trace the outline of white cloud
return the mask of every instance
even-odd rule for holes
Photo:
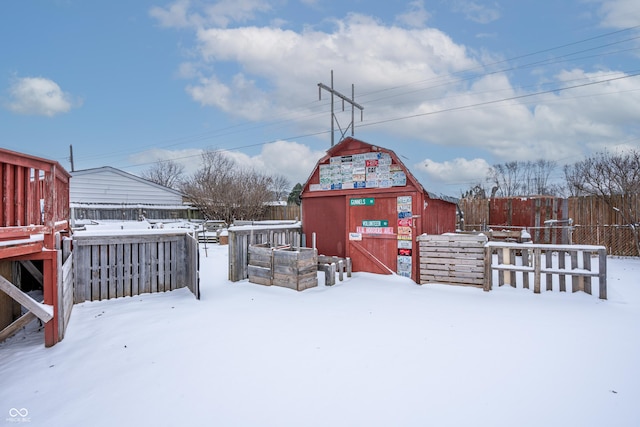
[[[152,149],[136,153],[129,157],[129,161],[134,164],[139,166],[141,171],[147,169],[157,162],[171,160],[183,166],[185,174],[191,174],[199,169],[201,165],[201,157],[204,150],[200,149],[168,150],[169,149],[154,148]]]
[[[234,160],[239,167],[253,169],[271,175],[283,175],[290,181],[292,188],[297,182],[304,183],[319,159],[327,153],[323,151],[314,151],[304,144],[288,141],[277,141],[263,145],[260,153],[252,156],[238,151],[232,151],[222,150],[225,154]],[[172,150],[156,148],[132,155],[129,160],[133,163],[139,165],[141,170],[146,169],[156,162],[166,160],[173,160],[185,167],[185,173],[189,175],[201,168],[201,155],[206,150],[200,149]]]
[[[226,27],[232,23],[245,23],[256,18],[256,13],[269,11],[271,7],[268,3],[262,0],[219,0],[212,4],[207,4],[203,6],[197,2],[192,3],[192,0],[177,0],[165,7],[161,7],[157,6],[150,9],[150,15],[158,20],[161,26],[172,28],[189,28],[187,27],[199,28],[206,26]]]
[[[401,24],[411,27],[420,28],[424,26],[430,17],[430,15],[424,6],[424,0],[417,0],[408,3],[408,11],[404,13],[397,16],[396,21]]]
[[[458,13],[463,13],[467,19],[480,24],[487,24],[499,19],[501,15],[498,5],[494,3],[493,5],[486,5],[475,1],[463,0],[455,0],[453,3],[453,10]]]
[[[330,21],[331,29],[324,20],[322,30],[311,26],[298,31],[273,27],[243,26],[226,28],[204,25],[194,30],[195,56],[180,70],[183,76],[190,77],[186,90],[194,101],[244,119],[271,122],[276,118],[296,121],[299,132],[311,133],[326,130],[329,111],[326,94],[318,101],[317,82],[329,83],[330,70],[334,71],[335,89],[345,94],[351,94],[351,83],[355,84],[356,101],[364,106],[364,121],[356,123],[356,137],[359,127],[395,141],[409,140],[422,142],[425,147],[445,147],[452,150],[471,148],[482,151],[496,163],[513,160],[545,159],[566,162],[578,160],[593,147],[599,147],[608,142],[625,139],[637,125],[636,115],[640,108],[640,80],[630,78],[571,90],[529,95],[566,84],[572,85],[604,79],[611,71],[587,72],[583,70],[569,70],[555,75],[531,73],[527,78],[537,79],[541,87],[532,89],[518,88],[511,79],[515,73],[488,73],[480,68],[480,63],[494,63],[502,58],[481,51],[476,54],[435,28],[406,28],[385,24],[370,16],[351,14],[343,18]],[[498,6],[481,6],[479,2],[460,1],[454,4],[461,12],[473,14],[474,19],[484,22],[500,18]],[[625,3],[620,0],[611,3],[621,8]],[[343,126],[342,117],[351,115],[349,110],[338,118]],[[417,0],[411,7],[420,8],[423,4]],[[198,16],[206,16],[208,12],[201,10]],[[238,12],[235,19],[248,15]]]
[[[156,6],[150,9],[150,15],[158,20],[159,24],[165,27],[176,28],[182,28],[201,25],[202,21],[197,14],[193,15],[188,13],[191,4],[190,0],[177,0],[165,8]]]
[[[369,17],[352,14],[345,19],[335,21],[335,32],[322,32],[308,28],[300,33],[271,27],[244,27],[228,29],[215,28],[203,29],[197,32],[198,48],[203,64],[237,63],[241,71],[229,80],[223,80],[222,75],[208,75],[195,84],[189,85],[188,91],[195,100],[205,105],[212,105],[232,114],[259,119],[287,112],[296,106],[291,100],[307,101],[317,99],[317,83],[328,79],[330,70],[335,70],[336,79],[354,78],[358,86],[369,91],[392,87],[406,81],[428,81],[442,75],[475,66],[476,62],[467,55],[464,47],[455,44],[446,34],[434,29],[420,29],[408,30],[397,27],[387,27]],[[336,88],[350,94],[350,88],[339,88],[336,84]]]
[[[9,89],[9,102],[6,107],[15,113],[29,115],[42,115],[52,117],[58,114],[69,112],[73,105],[73,101],[70,95],[62,91],[58,84],[49,79],[40,77],[26,77],[16,79],[11,85]]]
[[[245,23],[254,19],[257,12],[268,12],[271,8],[270,4],[263,0],[220,0],[211,5],[205,7],[205,15],[208,22],[216,26],[225,27],[232,23]]]
[[[637,26],[640,21],[640,9],[637,0],[599,0],[601,4],[600,12],[603,18],[602,25],[606,27],[617,28],[625,28]]]
[[[413,167],[430,178],[433,182],[452,184],[462,184],[483,182],[486,177],[490,166],[486,160],[478,158],[470,160],[462,158],[457,158],[451,161],[437,162],[430,159],[426,159]]]
[[[276,142],[264,144],[261,151],[258,155],[252,156],[239,152],[226,152],[241,166],[251,168],[270,174],[276,174],[285,176],[290,182],[292,186],[299,182],[303,184],[309,176],[315,165],[320,158],[327,153],[323,151],[313,151],[308,146],[296,142],[286,141],[276,141]]]
[[[196,78],[201,77],[201,73],[200,73],[198,64],[191,62],[182,62],[178,67],[176,74],[176,78],[187,79],[192,79]]]

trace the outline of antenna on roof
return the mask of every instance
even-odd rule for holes
[[[337,125],[341,133],[340,141],[343,139],[347,131],[351,128],[351,136],[354,136],[354,112],[357,107],[361,112],[361,122],[363,119],[363,111],[364,107],[355,102],[354,97],[354,86],[352,83],[352,89],[351,100],[333,88],[333,70],[331,70],[331,86],[329,87],[322,83],[318,83],[319,93],[319,100],[321,100],[321,91],[324,89],[331,93],[331,146],[334,146],[334,120]],[[342,110],[344,111],[345,102],[351,104],[352,109],[351,122],[343,132],[341,129],[334,112],[334,96],[337,96],[342,99]]]

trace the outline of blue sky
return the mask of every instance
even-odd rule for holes
[[[305,181],[317,161],[330,146],[330,105],[327,91],[318,99],[318,83],[329,85],[332,69],[335,89],[350,97],[353,83],[356,102],[364,107],[363,120],[356,114],[355,137],[395,151],[428,190],[454,196],[483,179],[489,166],[514,160],[554,159],[561,166],[602,150],[640,149],[640,10],[635,0],[522,0],[518,1],[422,0],[413,1],[325,0],[122,1],[92,2],[69,0],[34,1],[6,0],[0,7],[0,146],[57,161],[70,171],[69,146],[73,145],[75,170],[110,165],[137,174],[159,160],[174,158],[192,171],[199,166],[202,149],[226,150],[239,164],[286,176],[292,184]],[[343,128],[350,124],[351,110],[336,102],[337,122]]]

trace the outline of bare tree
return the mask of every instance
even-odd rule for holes
[[[177,188],[184,172],[184,166],[172,160],[165,160],[163,161],[159,161],[155,163],[141,173],[143,178],[160,185],[171,188]]]
[[[220,151],[209,150],[202,154],[202,167],[182,183],[182,190],[189,202],[198,207],[207,219],[221,219],[231,224],[235,219],[261,219],[266,209],[266,203],[273,200],[271,189],[273,185],[273,178],[269,176],[250,169],[242,169],[229,157]]]
[[[515,161],[494,165],[489,172],[489,181],[498,187],[498,193],[504,197],[510,197],[518,195],[523,186],[523,178],[524,174],[519,162]]]
[[[561,189],[558,185],[550,183],[550,177],[552,173],[557,167],[557,162],[540,159],[536,161],[515,161],[494,165],[490,170],[487,177],[487,181],[493,184],[492,193],[492,197],[498,194],[504,197],[542,195],[556,195]]]
[[[597,154],[573,165],[568,165],[564,167],[565,176],[570,194],[577,196],[588,195],[597,197],[620,214],[625,222],[631,227],[635,241],[637,252],[640,256],[640,241],[638,227],[640,220],[638,213],[630,203],[626,203],[621,207],[614,204],[612,196],[620,195],[626,198],[640,193],[640,151],[633,150],[628,152],[612,154],[606,151]]]
[[[229,190],[233,183],[233,171],[235,167],[235,162],[221,152],[209,150],[202,153],[202,166],[189,178],[183,181],[182,190],[187,200],[199,209],[207,219],[222,219],[228,222],[233,220],[232,206],[228,202]]]
[[[240,178],[236,192],[236,198],[237,208],[235,212],[235,218],[249,220],[262,218],[267,208],[267,202],[274,201],[273,196],[270,190],[273,184],[273,179],[268,175],[252,170],[248,169],[239,171],[238,176]]]
[[[277,174],[272,177],[271,192],[272,190],[274,200],[277,201],[283,200],[289,194],[290,184],[289,180],[285,176]]]
[[[485,187],[481,183],[477,183],[471,187],[467,190],[461,192],[461,198],[472,199],[487,199],[487,193]]]
[[[525,190],[521,195],[554,195],[555,189],[549,182],[550,175],[557,167],[557,163],[554,161],[540,159],[536,161],[527,161],[522,164],[524,169],[525,181],[524,180]]]

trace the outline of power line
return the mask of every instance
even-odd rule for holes
[[[360,125],[359,127],[365,127],[431,115],[481,107],[509,101],[527,98],[545,94],[563,91],[578,88],[596,85],[638,76],[640,73],[615,77],[607,79],[547,90],[528,94],[509,97],[478,103],[449,108],[423,113],[389,119],[385,119]],[[211,151],[237,151],[243,149],[256,147],[279,141],[297,140],[329,133],[329,130],[325,130],[287,137],[240,146],[228,149],[215,149]],[[122,169],[138,167],[157,163],[159,161],[152,161],[127,166]],[[191,158],[199,157],[201,153],[197,154],[173,158],[171,160],[183,160]]]
[[[574,42],[564,44],[517,56],[486,64],[482,64],[478,66],[469,68],[442,76],[434,78],[417,81],[375,91],[362,94],[361,96],[364,97],[377,93],[393,90],[427,82],[441,79],[467,73],[478,70],[483,70],[500,64],[512,62],[517,60],[542,54],[595,40],[630,31],[640,28],[640,25],[636,25],[631,27],[603,34]],[[497,71],[501,72],[512,71],[521,67],[514,66]],[[493,71],[482,75],[494,74],[496,71]],[[632,39],[636,39],[639,37],[635,37]]]
[[[494,62],[489,64],[485,64],[436,78],[419,81],[367,93],[360,97],[365,97],[377,93],[408,87],[430,81],[449,79],[449,81],[444,81],[441,86],[461,81],[458,79],[454,80],[455,75],[461,75],[480,69],[486,69],[493,66],[585,43],[638,29],[640,25],[627,28],[599,35],[585,39]],[[200,134],[177,138],[167,141],[170,144],[162,144],[160,148],[167,147],[173,147],[190,143],[212,139],[276,125],[315,117],[323,113],[319,112],[306,115],[301,117],[287,118],[294,115],[290,112],[272,117],[276,119],[283,116],[282,120],[248,126],[251,122],[244,122]],[[574,87],[568,87],[513,97],[456,107],[433,112],[382,120],[361,125],[362,126],[369,126],[426,115],[477,107],[485,105],[519,99],[556,91],[570,89]],[[557,57],[512,67],[500,70],[487,72],[480,75],[468,76],[465,80],[520,69],[537,65],[547,65],[562,62],[566,60],[559,61]],[[560,58],[565,58],[582,53],[638,39],[639,37],[634,37],[562,55]],[[306,136],[323,134],[325,131],[306,134]],[[124,150],[119,153],[141,152],[137,149],[133,151]],[[158,144],[150,144],[142,148],[158,147]],[[83,158],[89,158],[98,156],[103,157],[106,155],[84,156]],[[369,102],[378,102],[389,97],[373,100]],[[315,102],[302,104],[306,106],[315,105]],[[257,144],[252,144],[248,146],[264,145],[268,142]],[[616,53],[617,52],[600,54],[605,55]],[[326,102],[322,107],[329,106]],[[285,140],[292,138],[279,138]],[[431,87],[420,90],[432,89]],[[401,96],[405,94],[392,95]],[[598,83],[594,82],[585,85]],[[117,155],[112,153],[108,155]],[[579,87],[583,85],[575,85]]]
[[[488,105],[531,97],[551,93],[557,92],[604,83],[638,76],[640,73],[628,75],[603,80],[558,88],[527,94],[504,98],[472,104],[438,110],[424,113],[420,113],[401,117],[379,120],[375,122],[366,123],[358,126],[363,127],[377,125],[397,121],[436,114],[473,108]]]

